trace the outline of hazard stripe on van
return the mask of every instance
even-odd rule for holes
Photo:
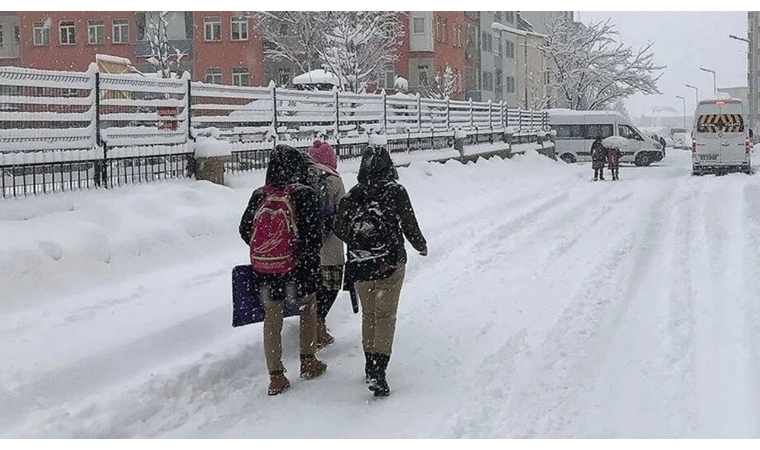
[[[700,116],[699,115],[698,122],[701,132],[713,133],[717,133],[721,131],[730,133],[743,131],[743,122],[740,114],[708,114]]]

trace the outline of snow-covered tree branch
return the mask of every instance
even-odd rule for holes
[[[656,83],[661,75],[656,73],[665,67],[654,64],[651,43],[637,50],[618,42],[615,37],[619,34],[609,20],[588,25],[570,21],[562,14],[548,24],[549,31],[544,50],[550,62],[551,77],[550,89],[557,93],[569,103],[571,109],[590,110],[606,109],[616,102],[639,92],[646,94],[660,94]]]
[[[459,75],[456,75],[451,67],[447,65],[442,73],[436,73],[430,86],[425,89],[423,93],[425,97],[437,99],[446,99],[451,97],[455,93]]]
[[[276,12],[251,12],[247,15],[253,18],[257,30],[262,36],[264,43],[264,53],[265,57],[281,61],[288,61],[296,65],[303,72],[308,72],[315,68],[319,58],[319,50],[324,47],[325,29],[327,25],[328,12],[316,11],[280,11]]]
[[[398,58],[396,48],[403,34],[403,29],[397,13],[384,11],[335,11],[326,13],[326,21],[318,28],[324,32],[324,45],[318,49],[319,59],[323,61],[324,68],[338,77],[343,91],[359,93],[364,91],[368,82],[382,68],[389,64],[393,64]]]
[[[155,68],[157,73],[163,78],[172,78],[172,68],[177,69],[177,65],[185,54],[170,45],[167,31],[169,26],[168,11],[152,12],[146,14],[147,18],[147,27],[148,41],[151,51],[151,56],[146,60]]]

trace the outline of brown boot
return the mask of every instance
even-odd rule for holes
[[[286,376],[282,373],[278,373],[270,375],[270,382],[268,390],[268,395],[272,396],[280,394],[284,392],[290,388],[290,383]]]
[[[320,361],[313,355],[301,355],[300,377],[306,379],[312,379],[317,377],[321,375],[325,372],[327,368],[326,364]]]
[[[317,349],[321,349],[325,347],[334,343],[334,339],[329,333],[324,322],[320,320],[318,321],[317,340]]]

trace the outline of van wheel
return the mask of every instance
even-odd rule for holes
[[[703,170],[695,167],[693,167],[692,174],[694,176],[702,176],[703,174]]]
[[[561,155],[560,159],[564,161],[565,163],[570,164],[576,163],[576,159],[574,155],[567,153],[562,155]]]
[[[650,156],[647,152],[641,152],[636,156],[635,161],[635,165],[640,167],[643,166],[648,166],[653,162],[651,157]]]

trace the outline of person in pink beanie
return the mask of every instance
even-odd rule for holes
[[[314,177],[319,179],[315,184],[320,187],[320,193],[323,223],[323,245],[320,253],[323,286],[317,293],[317,306],[319,323],[317,337],[317,347],[322,348],[333,343],[335,339],[329,334],[326,324],[326,318],[342,287],[343,271],[345,260],[343,242],[337,238],[333,232],[334,215],[340,201],[345,194],[345,187],[337,169],[337,156],[335,151],[327,142],[315,140],[307,152],[314,163]]]

